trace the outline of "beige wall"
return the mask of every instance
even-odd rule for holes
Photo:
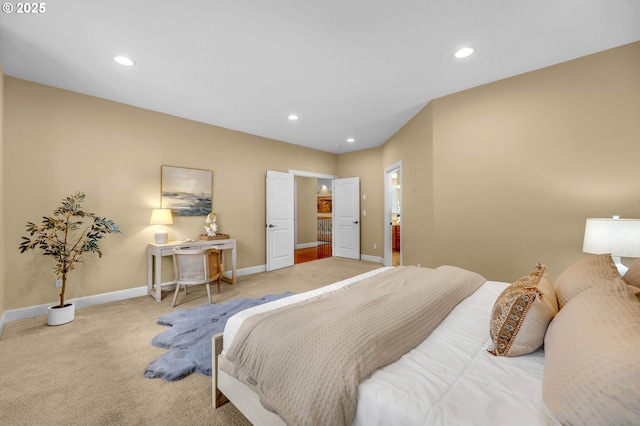
[[[239,268],[265,264],[264,170],[302,170],[361,179],[362,206],[361,253],[383,258],[384,230],[384,168],[401,160],[403,167],[403,263],[431,266],[448,263],[478,271],[490,279],[512,281],[530,270],[538,260],[547,264],[554,276],[580,256],[585,218],[604,216],[640,217],[640,168],[636,165],[640,152],[640,42],[433,100],[383,146],[337,156],[6,77],[4,84],[4,162],[5,183],[4,193],[5,259],[12,267],[4,273],[4,281],[16,284],[4,288],[4,310],[56,301],[50,259],[31,253],[20,255],[17,249],[25,222],[50,213],[60,199],[77,189],[88,193],[87,208],[117,221],[124,235],[110,236],[104,241],[104,259],[89,258],[72,277],[69,298],[141,286],[146,283],[146,244],[153,239],[153,228],[147,225],[151,208],[159,204],[161,164],[214,170],[214,205],[220,230],[237,238]],[[202,231],[202,218],[177,218],[169,233],[172,239],[195,237]]]
[[[512,281],[530,271],[537,261],[547,263],[554,278],[570,264],[585,255],[581,250],[585,218],[617,215],[640,218],[640,141],[640,42],[639,42],[433,100],[382,146],[378,168],[357,168],[357,164],[376,163],[369,153],[358,152],[338,157],[339,170],[364,170],[364,178],[382,187],[384,168],[402,160],[403,176],[402,246],[404,263],[435,267],[442,264],[451,264],[477,271],[494,280]],[[369,193],[367,204],[379,204],[382,208],[368,212],[367,224],[363,221],[363,253],[381,256],[383,252],[373,253],[370,246],[373,240],[380,248],[383,238],[383,191]]]
[[[297,244],[315,243],[317,240],[317,178],[300,176],[295,176],[296,188],[296,214]]]
[[[454,264],[480,272],[490,279],[511,281],[526,273],[539,261],[547,264],[553,277],[582,255],[582,239],[586,217],[608,217],[616,213],[626,217],[640,218],[640,42],[625,46],[469,90],[433,101],[434,259],[433,264]]]
[[[433,134],[432,105],[428,104],[404,126],[383,146],[382,155],[382,171],[402,160],[402,205],[401,218],[402,240],[402,264],[407,265],[420,264],[424,266],[434,265],[435,247],[433,241],[433,215],[434,211],[433,198]]]
[[[71,275],[67,299],[146,285],[146,244],[153,240],[153,227],[148,225],[151,209],[160,206],[160,165],[169,165],[213,170],[213,209],[216,213],[219,232],[228,233],[238,241],[238,268],[265,265],[265,170],[305,170],[326,174],[336,174],[336,155],[258,137],[8,77],[4,77],[4,136],[5,174],[10,177],[4,191],[6,237],[4,243],[7,264],[13,265],[3,276],[12,285],[5,288],[5,309],[11,309],[47,303],[57,300],[51,259],[34,252],[19,254],[18,245],[27,221],[39,221],[41,216],[50,215],[61,199],[78,189],[87,193],[86,209],[114,220],[121,228],[122,235],[109,235],[103,242],[103,258],[90,257]],[[203,231],[204,217],[177,217],[169,230],[170,239],[195,238]]]

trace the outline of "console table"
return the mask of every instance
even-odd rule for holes
[[[195,248],[215,248],[221,250],[231,250],[232,275],[230,279],[223,276],[223,280],[231,282],[234,286],[236,283],[236,239],[222,239],[220,240],[208,240],[210,241],[196,240],[170,241],[165,244],[149,243],[147,251],[148,253],[148,294],[154,298],[158,303],[161,299],[161,291],[163,286],[175,285],[175,281],[165,282],[161,282],[162,278],[162,256],[172,256],[172,250],[177,247],[184,248],[190,247]]]

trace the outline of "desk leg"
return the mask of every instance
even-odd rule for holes
[[[157,302],[161,302],[161,291],[162,269],[162,256],[155,256],[155,293],[154,299],[155,298]]]
[[[154,256],[150,253],[152,252],[148,251],[148,275],[147,279],[148,295],[153,296],[153,264]]]
[[[235,285],[236,283],[236,249],[235,244],[232,249],[232,254],[231,252],[232,260],[232,284]]]
[[[232,275],[231,278],[224,276],[222,278],[223,281],[229,282],[233,285],[237,284],[236,283],[236,250],[235,245],[231,250]]]

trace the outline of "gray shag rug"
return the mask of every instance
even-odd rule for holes
[[[212,376],[212,337],[216,334],[222,332],[228,318],[236,313],[248,308],[292,295],[291,291],[278,295],[267,295],[253,299],[240,298],[221,304],[203,304],[191,309],[178,309],[171,313],[163,315],[157,320],[157,324],[170,326],[170,329],[154,337],[151,342],[153,346],[168,349],[166,353],[150,363],[144,371],[144,376],[148,378],[162,378],[167,381],[175,381],[181,379],[195,371],[207,376]]]

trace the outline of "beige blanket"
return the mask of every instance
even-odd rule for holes
[[[409,266],[394,268],[379,275],[355,283],[340,290],[268,312],[254,315],[245,320],[224,358],[220,358],[220,368],[250,386],[258,394],[263,407],[279,415],[288,425],[351,425],[355,412],[357,387],[362,380],[376,369],[394,361],[423,341],[457,304],[475,291],[486,280],[478,274],[450,266],[428,269]]]

